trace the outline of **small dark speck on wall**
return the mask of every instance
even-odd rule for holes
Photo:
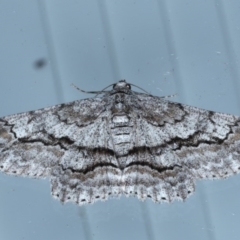
[[[34,62],[34,68],[39,69],[40,69],[46,66],[47,64],[47,63],[46,59],[42,58],[37,60]]]

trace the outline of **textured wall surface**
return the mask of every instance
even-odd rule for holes
[[[236,0],[229,1],[217,0],[213,1],[161,0],[146,1],[122,0],[111,1],[105,0],[52,0],[48,1],[40,0],[0,1],[0,116],[22,112],[89,97],[70,86],[72,83],[86,90],[100,90],[121,78],[141,87],[155,95],[162,96],[177,93],[171,100],[215,111],[240,115],[240,44],[240,2]],[[136,199],[123,197],[80,207],[70,203],[63,205],[50,196],[48,181],[9,176],[0,173],[0,239],[9,240],[22,239],[29,240],[56,239],[60,240],[91,239],[170,239],[226,240],[231,235],[231,240],[238,240],[240,236],[239,222],[240,218],[240,175],[225,180],[203,181],[197,183],[196,193],[185,202],[175,202],[171,204],[155,204],[150,200],[143,203]]]

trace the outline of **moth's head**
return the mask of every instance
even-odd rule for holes
[[[126,82],[126,80],[120,80],[120,81],[113,85],[113,89],[116,90],[124,90],[122,89],[126,90],[124,89],[129,90],[131,89],[131,85]]]

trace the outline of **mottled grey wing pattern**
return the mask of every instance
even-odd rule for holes
[[[45,177],[51,174],[52,168],[59,164],[71,147],[79,146],[77,144],[82,141],[88,146],[94,145],[94,138],[89,139],[90,132],[98,138],[101,132],[101,124],[96,121],[104,110],[104,104],[102,99],[94,98],[55,106],[47,108],[0,118],[0,169],[5,172],[11,174],[35,176],[36,177]]]
[[[240,118],[235,116],[201,109],[189,106],[162,100],[162,98],[146,96],[141,98],[140,104],[143,111],[148,113],[143,116],[147,121],[150,127],[147,138],[152,140],[151,144],[153,147],[153,142],[157,143],[156,147],[160,149],[164,149],[164,159],[169,159],[177,164],[185,166],[191,171],[195,178],[220,178],[231,175],[240,171]],[[147,109],[152,109],[151,112],[147,112]]]
[[[110,196],[117,196],[124,194],[128,196],[135,195],[142,200],[148,197],[157,202],[165,201],[170,202],[176,199],[182,200],[194,192],[195,180],[201,178],[223,178],[240,171],[240,164],[239,147],[240,143],[239,118],[234,116],[212,112],[167,101],[161,98],[131,91],[129,84],[124,81],[120,81],[114,85],[113,89],[100,98],[86,99],[26,113],[0,118],[0,170],[6,173],[11,174],[35,177],[50,177],[52,191],[52,195],[63,202],[72,201],[80,204],[93,202],[99,199],[106,199]]]

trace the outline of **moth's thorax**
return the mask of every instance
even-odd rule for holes
[[[127,99],[126,94],[122,93],[118,93],[114,95],[114,97],[112,105],[112,113],[113,115],[117,115],[128,114],[130,109]]]

